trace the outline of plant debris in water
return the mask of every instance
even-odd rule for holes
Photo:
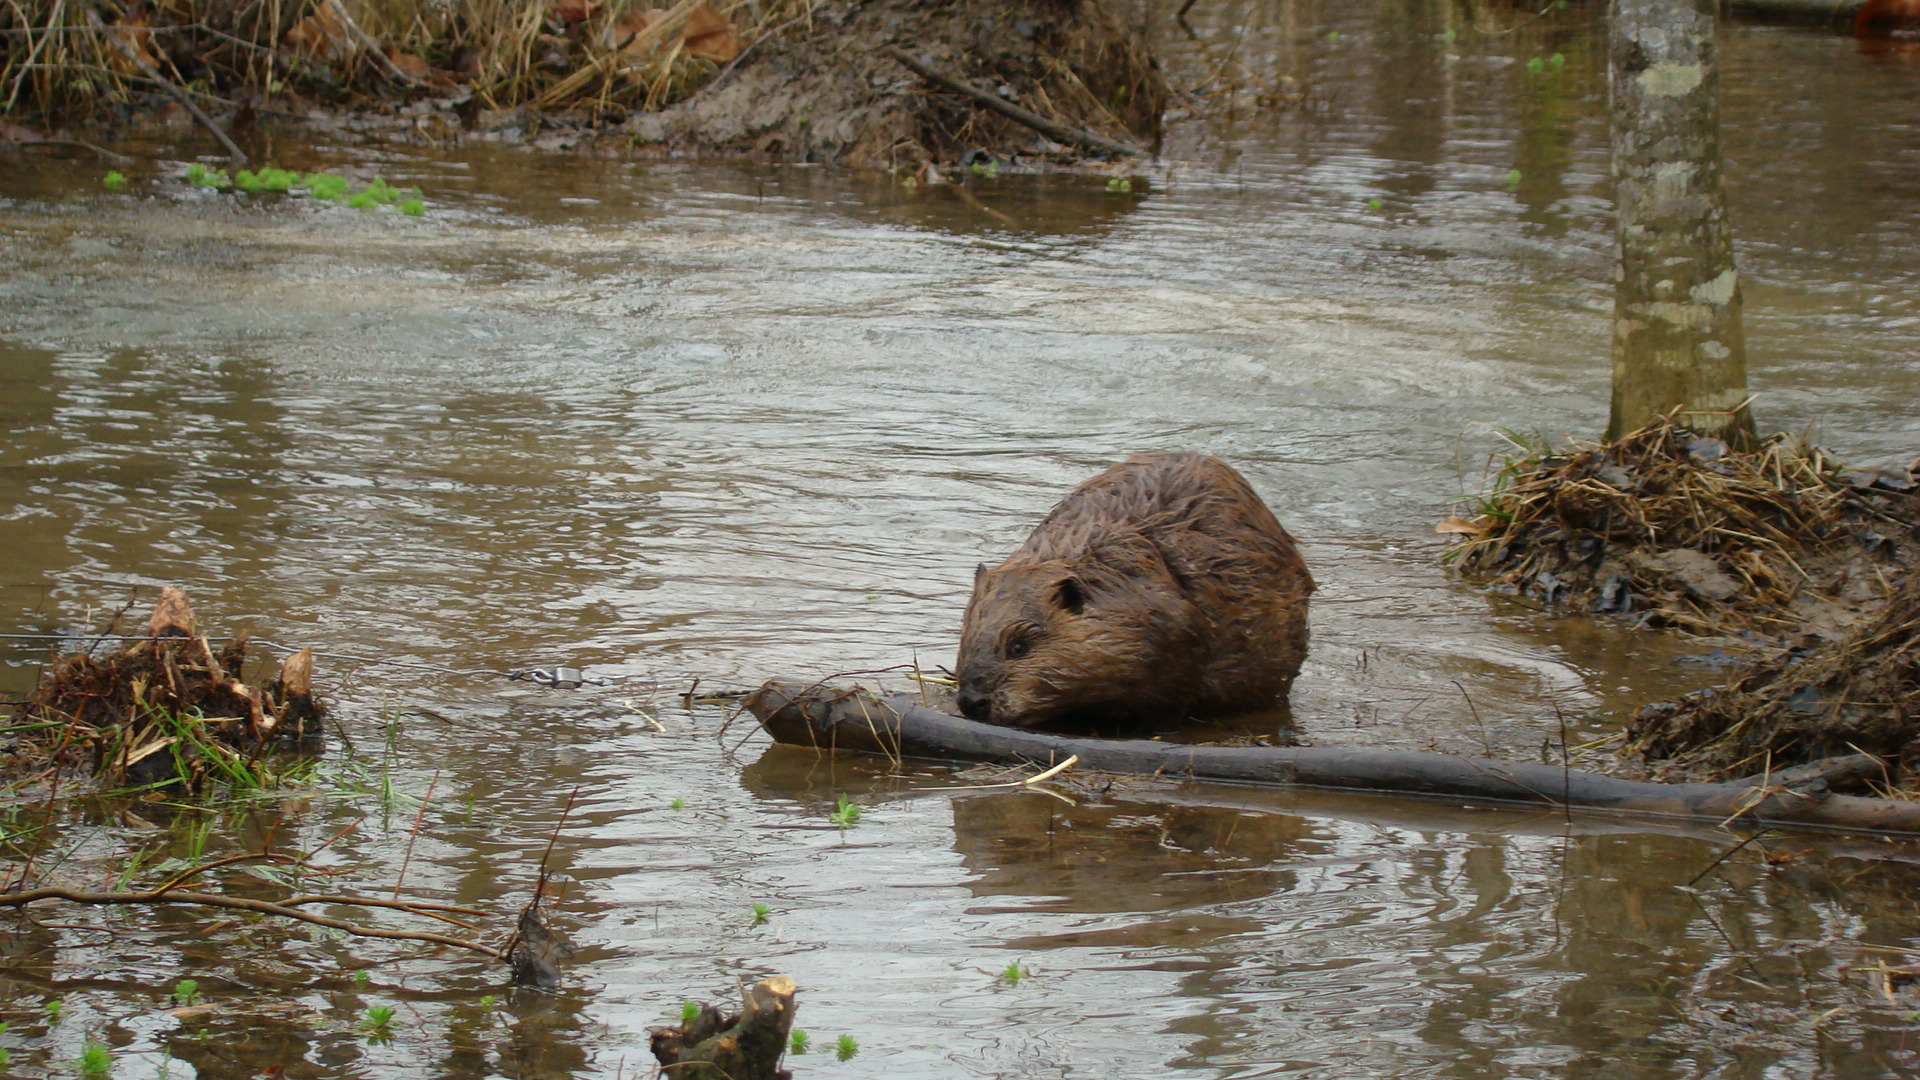
[[[1735,451],[1720,441],[1700,437],[1665,418],[1607,445],[1577,444],[1561,454],[1533,453],[1505,464],[1474,518],[1449,517],[1437,528],[1462,538],[1447,556],[1461,572],[1552,606],[1603,613],[1636,614],[1647,624],[1707,634],[1756,632],[1778,640],[1807,632],[1833,637],[1884,601],[1892,581],[1911,565],[1917,509],[1915,480],[1906,470],[1847,470],[1836,459],[1794,440],[1776,436],[1751,453]]]
[[[322,716],[311,690],[311,650],[289,656],[274,681],[256,688],[239,678],[249,642],[242,636],[217,652],[199,632],[184,593],[167,587],[149,618],[147,636],[100,657],[85,650],[63,658],[41,679],[29,700],[17,708],[0,770],[11,781],[29,780],[78,765],[111,786],[179,782],[195,788],[212,778],[252,787],[264,785],[263,755],[276,743],[318,737]]]
[[[1885,779],[1886,787],[1915,791],[1920,773],[1920,574],[1907,575],[1882,613],[1839,639],[1810,648],[1786,650],[1752,664],[1727,685],[1643,708],[1628,731],[1627,753],[1662,765],[1664,771],[1714,779],[1769,771],[1821,758],[1865,751],[1894,763]]]

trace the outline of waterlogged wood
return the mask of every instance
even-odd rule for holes
[[[717,1010],[708,1005],[683,1029],[664,1029],[653,1032],[652,1051],[662,1067],[662,1074],[681,1080],[773,1080],[791,1075],[779,1068],[796,1012],[796,984],[785,976],[774,976],[761,981],[745,991],[742,1011],[735,1017],[723,1018]]]
[[[1609,72],[1617,250],[1610,441],[1678,409],[1681,425],[1740,447],[1752,444],[1754,426],[1748,409],[1740,282],[1735,267],[1724,191],[1718,127],[1718,72],[1714,35],[1718,0],[1616,0],[1609,39]]]
[[[1230,747],[1058,736],[982,724],[926,708],[905,694],[878,699],[862,691],[770,681],[747,700],[747,707],[776,741],[803,746],[906,757],[1046,766],[1077,755],[1083,768],[1114,773],[1354,790],[1730,821],[1747,825],[1780,824],[1854,830],[1920,832],[1920,803],[1833,795],[1827,786],[1844,778],[1877,775],[1884,766],[1874,758],[1856,755],[1725,784],[1666,784],[1628,780],[1555,766],[1426,752],[1333,747]]]

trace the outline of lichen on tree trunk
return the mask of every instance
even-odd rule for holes
[[[1609,43],[1613,174],[1618,258],[1613,349],[1613,393],[1608,438],[1612,440],[1678,408],[1681,425],[1739,446],[1751,444],[1754,426],[1748,410],[1740,285],[1734,262],[1722,175],[1718,128],[1718,80],[1714,32],[1718,0],[1615,0]]]

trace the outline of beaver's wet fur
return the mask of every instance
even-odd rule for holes
[[[1283,705],[1306,652],[1308,598],[1316,586],[1291,537],[1238,471],[1216,459],[1193,453],[1138,454],[1079,485],[1053,509],[1017,551],[996,569],[979,568],[965,617],[957,666],[959,707],[971,719],[1009,726],[1169,726],[1183,719],[1257,712]]]

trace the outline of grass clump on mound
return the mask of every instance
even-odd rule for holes
[[[1920,574],[1907,574],[1880,615],[1836,640],[1812,648],[1785,651],[1748,667],[1726,686],[1645,707],[1628,730],[1627,753],[1701,778],[1717,778],[1777,769],[1826,757],[1866,751],[1890,762],[1885,786],[1914,792],[1920,773]]]
[[[1699,437],[1666,417],[1610,444],[1576,443],[1558,453],[1534,452],[1504,464],[1473,519],[1449,518],[1439,529],[1463,537],[1445,556],[1462,573],[1557,608],[1636,615],[1650,625],[1714,634],[1752,632],[1782,638],[1810,631],[1830,637],[1885,600],[1891,580],[1903,571],[1919,504],[1911,474],[1881,470],[1848,471],[1838,460],[1797,440],[1776,436],[1752,451],[1735,451],[1719,440]]]

